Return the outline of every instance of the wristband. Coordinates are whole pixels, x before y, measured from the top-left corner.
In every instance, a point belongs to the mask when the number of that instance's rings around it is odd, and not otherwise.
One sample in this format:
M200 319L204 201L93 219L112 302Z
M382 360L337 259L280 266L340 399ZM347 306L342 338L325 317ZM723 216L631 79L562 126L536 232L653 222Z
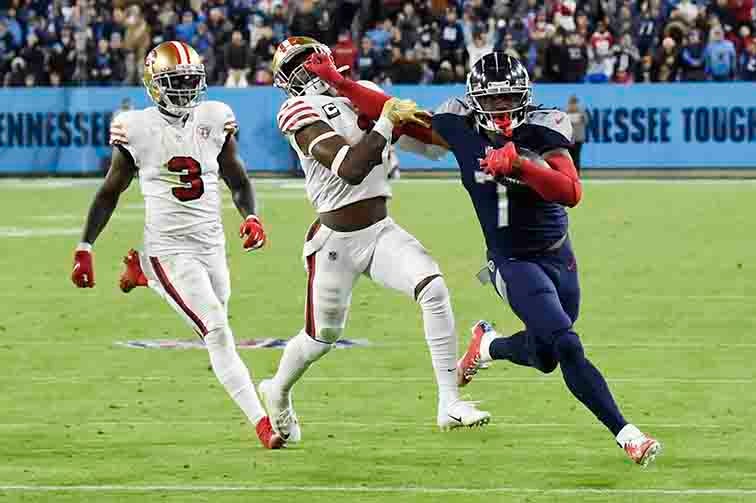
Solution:
M76 249L77 253L79 251L83 251L91 253L92 249L92 244L90 243L85 242L81 242L77 245Z
M393 133L394 126L393 122L385 116L381 116L378 120L373 127L372 131L376 132L385 138L387 142L391 142Z

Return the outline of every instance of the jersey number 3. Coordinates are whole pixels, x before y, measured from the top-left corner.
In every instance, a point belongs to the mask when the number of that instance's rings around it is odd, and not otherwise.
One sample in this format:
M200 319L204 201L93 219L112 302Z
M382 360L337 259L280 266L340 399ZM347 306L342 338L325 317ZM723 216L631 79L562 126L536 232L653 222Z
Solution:
M180 187L174 187L172 190L174 197L183 202L199 199L204 193L204 184L201 175L201 167L198 161L190 157L177 156L170 159L167 164L168 171L175 173L181 173L178 180L186 186Z

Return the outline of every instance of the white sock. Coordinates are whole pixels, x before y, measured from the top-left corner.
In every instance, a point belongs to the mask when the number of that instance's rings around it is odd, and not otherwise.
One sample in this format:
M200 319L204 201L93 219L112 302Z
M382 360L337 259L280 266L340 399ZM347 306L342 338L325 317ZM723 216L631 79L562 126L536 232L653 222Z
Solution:
M484 334L481 340L480 353L480 359L481 363L488 363L494 360L493 359L490 354L490 345L494 339L502 337L501 335L495 331L489 331Z
M205 337L205 341L214 373L227 392L253 425L257 425L260 419L267 415L259 399L255 389L248 369L237 353L232 333L228 327L224 327L208 331Z
M439 406L447 405L459 399L456 377L457 337L455 330L455 322L450 302L449 294L444 279L440 276L433 279L423 290L419 295L417 301L422 309L426 342L429 348L438 388Z
M283 400L286 397L293 386L300 378L311 364L319 359L331 350L333 345L317 341L311 337L303 330L288 342L285 348L276 373L273 379L274 390L281 392L281 396L275 398Z
M616 436L616 442L623 448L628 442L633 441L643 436L643 434L637 427L632 424L626 424Z

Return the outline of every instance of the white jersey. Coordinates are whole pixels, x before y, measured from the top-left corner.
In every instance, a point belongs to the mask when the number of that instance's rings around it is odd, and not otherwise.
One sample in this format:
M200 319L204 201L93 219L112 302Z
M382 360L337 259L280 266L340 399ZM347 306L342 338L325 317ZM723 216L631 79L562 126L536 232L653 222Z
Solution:
M237 131L236 119L229 106L216 100L200 103L185 119L169 119L155 107L120 113L111 124L111 144L123 146L131 155L137 168L141 191L145 201L145 226L144 237L145 253L156 256L180 253L209 253L225 244L221 215L220 175L217 159L228 135Z
M382 164L373 168L360 185L350 185L331 171L330 166L324 166L308 153L302 151L296 141L295 133L302 128L319 121L325 122L350 145L357 145L367 132L359 128L357 115L351 103L347 98L316 95L289 98L281 107L277 120L279 129L287 138L298 155L304 172L307 196L318 213L331 211L359 201L381 196L391 198L391 189L387 179L391 169L388 143L382 154Z

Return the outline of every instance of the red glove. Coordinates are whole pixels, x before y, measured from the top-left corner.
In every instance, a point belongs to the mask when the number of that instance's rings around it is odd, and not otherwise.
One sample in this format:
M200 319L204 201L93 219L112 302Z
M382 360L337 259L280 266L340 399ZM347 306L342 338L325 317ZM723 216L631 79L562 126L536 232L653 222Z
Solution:
M255 215L250 215L242 223L240 229L240 238L244 239L243 248L247 251L252 251L263 247L266 241L266 235L261 220Z
M338 70L332 57L326 54L318 53L314 53L308 57L304 64L305 69L309 72L313 73L327 83L334 86L338 86L345 78Z
M85 246L80 245L75 252L73 270L71 276L72 281L78 288L91 288L95 286L95 278L93 266L93 256L91 252L91 246Z
M485 173L495 177L500 176L510 176L514 171L513 162L518 156L514 143L508 142L504 147L497 149L490 150L487 154L485 158L480 161L480 166Z

